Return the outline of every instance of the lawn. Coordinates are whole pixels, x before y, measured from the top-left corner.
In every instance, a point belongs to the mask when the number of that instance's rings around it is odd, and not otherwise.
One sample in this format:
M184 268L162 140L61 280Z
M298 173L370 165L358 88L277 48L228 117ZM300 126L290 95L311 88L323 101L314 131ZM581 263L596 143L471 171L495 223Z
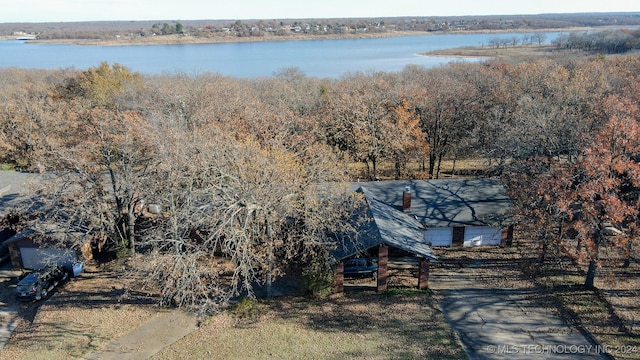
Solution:
M125 283L121 276L121 270L116 270L116 263L98 268L89 265L87 271L55 291L48 300L34 303L16 303L14 295L15 287L3 283L4 304L11 303L18 311L17 326L11 338L0 352L0 359L24 360L57 360L80 359L114 339L124 335L138 326L158 315L159 311L150 298L127 293L124 288Z
M451 359L465 359L466 355L456 337L439 310L430 292L420 291L404 287L381 293L355 285L345 293L319 298L287 296L266 300L244 301L234 307L205 319L196 331L156 355L155 359L302 359L421 359L428 358ZM32 319L21 317L13 336L0 353L0 359L81 359L157 316L163 310L152 304L154 299L141 293L127 291L127 280L120 265L112 264L100 268L89 267L88 271L61 288L47 301L24 306L42 305Z
M367 290L357 290L320 299L285 297L267 301L241 303L240 310L218 314L205 321L203 326L180 341L166 348L152 359L197 359L201 358L220 359L421 359L429 358L448 359L466 359L466 355L454 334L428 292L407 290L379 293Z
M589 337L593 338L608 349L611 354L617 359L640 359L640 328L636 319L640 319L640 270L640 264L633 262L629 268L613 267L600 270L600 275L596 281L597 289L591 290L584 287L584 272L585 264L579 265L563 256L548 262L543 268L537 280L547 294L552 306L557 307L567 320L572 323Z

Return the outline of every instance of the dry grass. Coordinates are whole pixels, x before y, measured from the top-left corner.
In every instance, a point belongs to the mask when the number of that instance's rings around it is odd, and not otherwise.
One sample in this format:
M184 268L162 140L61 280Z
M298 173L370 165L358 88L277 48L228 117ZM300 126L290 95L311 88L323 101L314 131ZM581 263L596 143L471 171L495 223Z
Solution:
M254 304L258 309L254 317L240 318L227 312L212 317L199 329L155 356L154 359L266 359L423 359L427 358L458 359L466 357L457 339L427 292L414 292L395 294L360 290L332 296L321 300L287 297Z
M473 158L469 159L457 159L459 160L448 159L442 160L439 178L446 178L476 176L481 175L488 167L488 160L483 158ZM425 170L428 165L426 162L424 170L422 163L416 162L411 162L402 170L401 179L428 179L428 172ZM377 167L378 176L380 180L393 180L395 176L395 171L393 162L381 161ZM352 163L348 165L348 170L353 180L359 179L364 181L368 180L366 169L363 163Z
M586 289L583 285L585 277L586 264L578 264L564 257L551 259L540 271L540 275L537 279L541 285L550 295L550 300L570 322L595 339L601 344L607 346L616 359L638 359L640 355L640 329L636 320L640 315L640 264L632 263L629 268L613 267L600 269L601 275L596 279L596 290ZM622 264L622 260L617 263Z
M438 309L430 293L407 289L415 285L414 275L399 269L393 270L396 289L386 293L377 293L371 290L361 290L363 285L373 285L370 279L354 280L350 291L322 299L283 297L270 301L252 303L249 310L221 313L206 320L200 329L155 356L160 359L244 359L248 358L317 359L336 358L345 359L433 358L454 359L466 357L455 335ZM43 303L32 320L22 319L13 336L0 354L1 359L77 359L82 358L158 315L161 310L152 304L152 298L132 295L124 290L128 284L119 265L115 264L101 269L92 268L57 291L52 298Z
M504 48L499 48L488 46L475 46L436 50L421 54L423 55L467 58L465 57L478 58L494 58L512 60L529 60L539 58L546 58L560 55L565 56L570 55L585 54L582 52L562 49L562 51L551 45L544 45L540 46L534 45L519 45L515 46L508 46Z
M13 335L0 354L1 359L57 359L82 358L96 349L134 329L158 314L158 310L147 298L141 297L127 296L124 290L125 282L119 279L119 273L113 269L87 268L88 271L56 291L55 295L44 303L24 304L23 307L36 307L40 305L38 312L33 319L21 317Z

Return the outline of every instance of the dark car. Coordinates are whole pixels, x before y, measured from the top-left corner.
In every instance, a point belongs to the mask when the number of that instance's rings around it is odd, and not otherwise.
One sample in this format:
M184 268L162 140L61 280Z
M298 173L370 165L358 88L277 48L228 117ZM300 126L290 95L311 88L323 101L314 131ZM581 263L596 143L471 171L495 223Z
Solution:
M343 272L344 275L350 277L362 277L371 276L376 279L378 268L377 259L355 258L356 259L351 259L345 262Z
M68 278L68 273L58 266L51 266L40 270L29 273L18 282L16 290L16 294L18 298L25 301L32 300L40 300L46 298L49 293L61 282Z

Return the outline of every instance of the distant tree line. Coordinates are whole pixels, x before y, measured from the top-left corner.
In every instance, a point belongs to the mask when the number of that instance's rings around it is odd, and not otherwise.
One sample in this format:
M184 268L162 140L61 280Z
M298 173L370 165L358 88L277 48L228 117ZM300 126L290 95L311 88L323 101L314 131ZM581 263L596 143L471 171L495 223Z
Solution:
M608 31L586 32L580 33L574 32L560 36L553 41L553 45L562 49L572 49L609 54L616 54L625 53L634 50L640 49L640 30L606 30Z

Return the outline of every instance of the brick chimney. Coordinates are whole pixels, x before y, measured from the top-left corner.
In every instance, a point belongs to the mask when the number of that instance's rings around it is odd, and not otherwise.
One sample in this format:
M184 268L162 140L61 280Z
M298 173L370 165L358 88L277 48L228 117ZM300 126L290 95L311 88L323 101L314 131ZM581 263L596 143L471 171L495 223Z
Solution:
M408 211L411 207L411 191L409 186L406 186L403 192L402 197L402 210L404 211Z

